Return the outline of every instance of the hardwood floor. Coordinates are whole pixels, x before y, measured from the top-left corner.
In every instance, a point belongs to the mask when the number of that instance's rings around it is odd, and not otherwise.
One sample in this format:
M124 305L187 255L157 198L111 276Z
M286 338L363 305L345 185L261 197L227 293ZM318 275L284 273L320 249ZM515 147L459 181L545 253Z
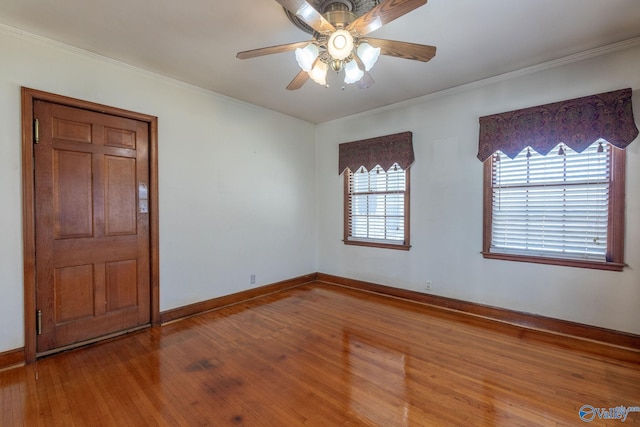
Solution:
M535 334L507 325L389 297L320 283L312 283L88 347L44 358L33 364L0 373L0 426L299 426L523 426L584 425L578 412L583 405L606 409L609 416L617 414L608 408L640 407L640 358L621 360L561 346L561 341L537 340ZM604 412L592 411L594 425L620 425L621 419L603 420ZM640 412L629 412L623 425L640 425Z

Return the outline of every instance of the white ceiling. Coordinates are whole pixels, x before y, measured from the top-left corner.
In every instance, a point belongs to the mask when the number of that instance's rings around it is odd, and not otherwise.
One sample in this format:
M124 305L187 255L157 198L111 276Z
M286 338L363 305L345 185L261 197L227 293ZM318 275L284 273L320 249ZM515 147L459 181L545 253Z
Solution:
M294 55L290 52L244 60L235 59L238 51L307 40L311 36L292 25L276 0L129 0L125 1L103 0L0 0L0 23L92 52L235 98L316 123L322 122L414 98L640 36L640 0L430 0L427 4L374 32L370 36L438 46L435 58L426 63L385 56L380 58L371 72L377 84L365 91L349 85L343 91L337 78L328 80L332 87L323 88L310 80L297 92L284 89L299 70Z

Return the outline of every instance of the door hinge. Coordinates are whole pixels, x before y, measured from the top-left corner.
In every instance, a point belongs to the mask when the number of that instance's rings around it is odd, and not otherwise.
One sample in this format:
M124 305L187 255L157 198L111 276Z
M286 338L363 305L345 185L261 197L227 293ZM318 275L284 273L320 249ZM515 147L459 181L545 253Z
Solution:
M39 121L40 120L36 119L34 121L34 139L36 144L40 143L39 142Z
M41 335L42 333L42 310L37 310L36 315L36 329L37 335Z

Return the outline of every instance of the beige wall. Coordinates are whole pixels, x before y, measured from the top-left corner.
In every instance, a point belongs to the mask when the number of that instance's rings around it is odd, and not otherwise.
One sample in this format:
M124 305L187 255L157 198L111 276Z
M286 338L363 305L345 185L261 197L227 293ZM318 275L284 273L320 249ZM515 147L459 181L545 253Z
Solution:
M633 89L636 123L640 123L640 44L574 63L569 59L472 84L402 104L318 125L316 148L318 183L318 270L326 273L391 285L410 290L423 291L427 280L432 282L432 293L444 296L640 334L640 151L640 141L636 140L627 150L626 261L629 265L622 273L484 259L480 253L482 246L482 163L476 159L478 139L478 118L485 115L629 87ZM412 130L416 160L411 173L411 250L407 252L342 245L342 178L337 175L338 143L394 133Z
M314 156L315 126L309 123L231 99L49 41L0 27L0 219L0 352L24 346L23 309L21 178L20 87L24 86L157 116L159 125L160 279L160 306L165 310L297 276L315 271L315 195ZM250 285L250 274L256 274L256 285Z

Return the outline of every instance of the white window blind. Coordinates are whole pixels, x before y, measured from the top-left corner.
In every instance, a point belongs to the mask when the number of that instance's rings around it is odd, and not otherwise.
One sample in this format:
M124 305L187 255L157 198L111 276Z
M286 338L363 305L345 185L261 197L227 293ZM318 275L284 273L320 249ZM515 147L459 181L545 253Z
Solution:
M363 166L355 172L349 171L349 206L348 210L349 214L348 223L349 229L348 240L363 240L377 242L405 244L405 212L406 172L396 163L386 172L378 165L368 172Z
M544 157L530 148L525 149L513 160L498 151L494 156L492 171L492 235L490 252L497 253L599 261L606 261L610 176L610 148L606 141L600 139L580 154L561 144Z

